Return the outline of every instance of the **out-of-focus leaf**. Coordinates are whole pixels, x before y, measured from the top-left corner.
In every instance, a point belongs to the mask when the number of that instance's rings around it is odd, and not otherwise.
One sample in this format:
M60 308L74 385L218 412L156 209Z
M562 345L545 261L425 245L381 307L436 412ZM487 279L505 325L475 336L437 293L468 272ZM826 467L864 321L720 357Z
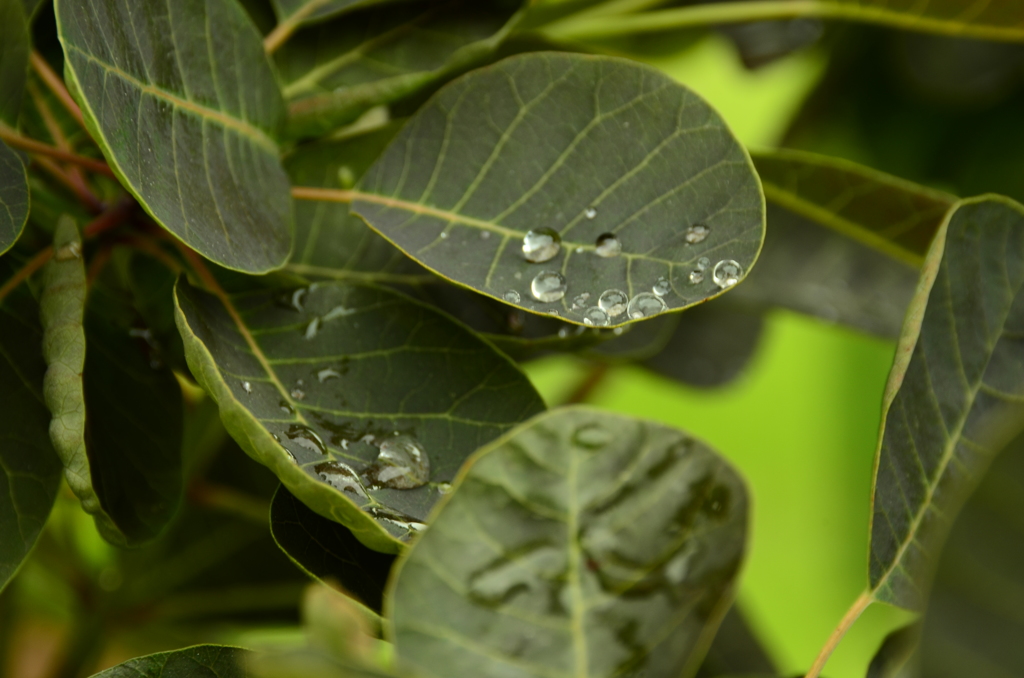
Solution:
M374 631L367 614L347 596L331 587L320 584L313 584L307 588L302 604L303 623L309 644L313 647L323 650L340 659L363 665L372 665L374 661L374 643L381 642L372 635Z
M546 53L515 56L446 84L407 124L350 195L353 211L420 263L462 285L534 313L555 313L568 322L617 325L703 302L735 284L755 262L764 234L764 199L748 156L717 113L696 95L653 68L616 58ZM534 264L524 258L523 236L547 228L562 242L557 250L546 241L533 251ZM689 277L702 257L710 257L709 272L697 283ZM617 292L598 304L604 291Z
M165 228L201 254L229 268L258 274L284 265L292 246L289 181L280 164L274 135L284 119L284 105L259 36L247 15L234 0L213 0L139 5L131 0L103 0L85 3L74 0L55 0L58 25L65 55L66 75L92 133L112 168L142 205Z
M16 127L27 76L31 44L25 10L22 0L0 0L0 123L5 123L10 127Z
M732 587L746 547L747 493L737 473L706 445L675 429L586 408L567 408L539 416L481 450L460 474L455 491L441 503L430 527L399 562L389 608L398 659L427 676L576 676L643 675L653 678L673 678L694 671L730 602Z
M271 530L278 545L298 566L317 579L336 582L371 609L379 613L382 609L383 593L395 556L368 549L343 525L325 518L306 506L282 486L275 494L271 509Z
M392 102L483 59L497 47L512 28L515 3L482 3L469 0L450 0L446 2L403 3L347 15L335 21L308 29L297 35L277 54L276 60L283 79L283 93L289 101L289 131L296 136L316 136L346 124L371 107Z
M28 179L25 167L16 153L0 140L0 255L9 250L20 236L28 219L30 199Z
M752 674L777 675L776 668L756 637L739 608L735 604L725 616L702 664L695 678L716 678L729 674Z
M177 275L165 265L144 253L136 252L131 257L127 267L126 284L132 294L133 303L145 326L136 332L150 344L156 360L167 363L174 369L187 373L182 340L175 325L173 291Z
M42 397L42 381L46 366L41 354L42 332L39 324L37 303L25 286L20 286L0 301L0 381L4 390L4 404L0 411L0 590L10 581L33 546L52 508L60 482L62 468L49 439L48 428L50 416ZM14 272L9 257L0 260L0 277L5 280Z
M383 669L358 666L340 659L323 650L312 648L273 650L257 653L251 667L252 675L258 678L294 678L298 676L305 678L417 678L417 674L404 673L398 674Z
M428 513L469 453L543 409L543 402L525 376L508 359L451 319L407 298L379 288L330 282L287 291L262 291L218 296L201 291L180 280L176 290L178 321L191 371L218 403L228 431L252 457L269 467L295 496L319 514L347 525L366 546L395 553L403 541L422 528Z
M721 31L733 41L745 66L752 69L766 65L793 52L811 45L819 39L824 29L819 20L798 18L794 19L773 21L759 21L719 27Z
M397 0L271 0L280 21L294 23L311 22L325 19L337 14L348 11L396 1Z
M239 648L211 645L200 645L189 648L154 654L132 659L96 674L94 678L243 678L248 676L252 652Z
M961 201L940 228L927 257L918 290L912 302L885 393L882 424L874 481L868 590L875 600L920 610L939 549L953 517L990 462L992 457L1024 424L1024 216L1023 206L998 195Z
M588 356L595 356L600 360L611 362L630 361L641 361L653 357L666 347L681 320L681 314L672 314L659 317L645 323L616 328L611 331L611 338L587 352Z
M866 678L898 678L905 675L904 671L908 668L908 664L918 645L920 637L920 626L917 622L913 624L896 630L886 636L882 644L869 665Z
M1005 677L1024 675L1024 649L1020 641L1024 634L1024 618L1021 614L1024 585L1024 437L1019 437L999 455L955 522L942 555L923 624L919 653L920 675L926 678L949 678L966 676Z

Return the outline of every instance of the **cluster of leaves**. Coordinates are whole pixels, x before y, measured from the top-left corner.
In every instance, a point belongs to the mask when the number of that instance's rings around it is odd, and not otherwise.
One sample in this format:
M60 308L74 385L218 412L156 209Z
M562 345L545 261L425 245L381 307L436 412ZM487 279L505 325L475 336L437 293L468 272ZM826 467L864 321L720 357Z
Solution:
M836 18L1004 41L1024 41L1021 8L947 0L909 9L873 2L667 4L637 0L534 2L299 0L139 3L128 0L0 0L0 380L5 406L0 414L0 584L7 585L40 538L63 481L117 555L83 603L97 617L67 651L67 676L89 665L106 624L163 624L170 638L204 639L203 624L255 612L290 620L308 577L337 583L347 594L313 588L301 604L309 646L254 658L244 649L206 645L133 659L100 675L435 676L666 676L774 672L731 602L747 541L748 497L739 473L706 445L680 430L582 407L547 408L516 362L550 351L578 352L598 364L631 360L689 384L712 386L735 377L755 349L765 313L780 306L899 341L886 393L876 466L868 587L839 627L841 633L872 600L923 612L942 545L955 517L997 454L1024 429L1024 206L997 194L964 199L836 158L789 150L747 153L715 110L687 88L635 61L595 54L597 41L647 30L757 21L785 51L805 42L792 17ZM1018 587L1020 555L989 548L1019 526L1022 477L1014 443L964 519L983 526L954 533L925 622L886 641L871 671L891 676L911 660L933 673L953 667L956 646L1011 674L1022 665L996 638L964 635L963 618L994 616L991 590L963 591L955 582L995 575ZM808 675L821 672L831 644Z

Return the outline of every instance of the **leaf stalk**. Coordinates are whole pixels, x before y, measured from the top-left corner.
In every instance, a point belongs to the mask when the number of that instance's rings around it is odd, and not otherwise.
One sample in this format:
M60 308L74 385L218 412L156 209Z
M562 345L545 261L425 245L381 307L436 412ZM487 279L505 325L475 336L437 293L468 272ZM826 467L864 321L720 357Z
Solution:
M873 601L872 595L868 592L864 592L853 603L826 642L815 661L804 678L818 678L831 655L842 639L855 622Z
M74 101L61 78L57 75L42 56L34 49L30 55L30 63L32 68L77 122L85 129L86 125L81 110Z
M115 174L105 162L85 157L23 136L6 127L0 126L0 140L4 141L8 146L21 149L31 153L50 157L80 166L93 172L100 173L114 178Z

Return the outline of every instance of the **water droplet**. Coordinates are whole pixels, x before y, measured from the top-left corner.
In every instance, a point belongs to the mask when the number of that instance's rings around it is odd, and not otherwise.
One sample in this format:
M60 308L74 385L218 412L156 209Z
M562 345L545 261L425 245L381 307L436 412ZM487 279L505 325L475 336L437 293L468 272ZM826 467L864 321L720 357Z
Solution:
M652 293L645 293L637 294L630 302L628 308L628 314L631 319L638 319L655 315L666 310L666 304L660 297Z
M452 485L447 482L442 482L437 485L437 490L442 494L449 494L452 490Z
M573 300L572 305L572 309L575 310L585 308L590 297L590 293L585 292L576 296Z
M622 250L622 245L615 235L610 233L604 233L597 238L595 246L595 252L600 256L606 258L611 258L620 255Z
M272 438L273 438L275 441L280 442L280 437L275 433L271 433Z
M625 328L621 327L617 327L612 330L612 331L615 336L620 336L626 331Z
M547 303L557 301L563 298L566 292L567 285L564 277L558 273L547 271L542 271L535 277L531 283L531 291L534 297L539 301Z
M297 424L292 424L286 432L286 436L300 447L311 452L322 455L327 455L327 448L323 441L317 433L305 425Z
M319 382L323 383L328 380L334 378L340 378L341 374L337 371L331 368L327 368L317 372L317 377Z
M570 333L570 327L563 327L558 330L557 336L562 339L569 337Z
M351 315L356 313L356 309L352 309L342 306L338 306L333 308L326 314L322 317L322 321L326 322L341 317Z
M298 462L294 454L290 451L286 449L282 448L290 461L297 464ZM275 439L277 439L276 437L275 435ZM278 441L279 443L279 438Z
M336 461L332 461L315 465L314 470L322 480L338 490L366 498L367 493L359 477L353 469L346 464Z
M700 257L697 261L697 268L702 271L707 269L710 265L710 259L707 257Z
M294 410L286 400L282 400L279 402L279 406L282 411L288 414L294 414Z
M303 400L305 397L305 392L297 388L292 390L290 394L293 399L297 400Z
M581 447L590 450L595 450L605 446L611 440L612 436L611 432L607 429L597 424L586 424L577 429L573 436L573 442Z
M442 231L440 234L440 238L443 239L447 239L449 235L446 231Z
M705 276L703 271L698 269L699 270L694 270L689 274L688 278L691 284L698 284L703 282Z
M429 481L430 469L429 459L426 453L416 440L409 436L401 435L383 441L380 446L380 451L376 460L364 473L373 486L395 489L411 489L422 486Z
M307 293L307 289L303 288L294 290L291 296L290 303L295 310L301 311L303 307L303 302L304 298Z
M366 434L360 438L358 442L366 444L373 444L376 438L371 434Z
M665 296L671 289L671 283L667 277L661 276L652 287L652 292L659 297Z
M610 318L620 315L626 311L629 300L627 294L623 291L615 289L609 289L602 293L599 298L598 303L600 309L606 312Z
M687 244L696 244L704 241L710 232L710 228L706 225L702 223L696 223L689 227L685 235L685 240Z
M716 285L723 289L728 288L738 283L743 274L743 270L739 263L733 260L724 260L718 262L715 266L712 273L712 278Z
M503 296L504 300L510 303L519 303L521 299L519 292L515 290L508 290Z
M482 230L480 233L480 238L484 240L488 240L491 236L491 232L490 231Z
M80 258L81 256L81 244L78 242L70 242L57 250L54 256L57 261L67 261Z
M338 178L341 186L346 189L350 189L355 184L356 178L352 169L347 166L341 166L338 171Z
M319 317L315 317L307 326L304 335L306 340L310 340L314 338L318 332L320 326L321 320Z
M590 207L585 210L584 214L587 219L594 219L597 215L597 211L594 207Z
M303 386L304 384L304 379L300 379L297 379L296 384L298 386Z
M606 326L609 322L609 317L607 313L600 308L595 306L588 309L583 313L583 320L586 325L591 326Z
M245 381L241 382L242 387L246 393L252 393L253 389L251 383L248 381Z
M518 271L517 270L514 274L514 278L517 280L521 280L522 276L522 273Z
M551 228L544 228L530 231L523 237L522 251L526 260L533 263L542 263L550 260L556 256L560 249L561 236Z

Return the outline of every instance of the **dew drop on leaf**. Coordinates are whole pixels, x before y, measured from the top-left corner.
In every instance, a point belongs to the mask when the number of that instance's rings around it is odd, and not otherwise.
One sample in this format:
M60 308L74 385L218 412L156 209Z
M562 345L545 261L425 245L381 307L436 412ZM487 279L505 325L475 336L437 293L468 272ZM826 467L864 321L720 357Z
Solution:
M684 237L687 244L696 244L704 241L710 232L710 228L702 223L698 223L689 227Z
M310 321L305 330L304 337L308 340L314 339L319 330L321 320L319 317L315 317L312 321Z
M299 424L292 424L286 432L286 437L302 448L320 455L327 455L327 449L325 444L318 434L307 426Z
M652 287L652 292L659 297L665 296L671 290L671 283L667 277L661 276Z
M583 320L586 325L591 326L606 326L609 322L609 317L607 313L599 307L595 306L588 309L583 313Z
M628 310L628 314L631 319L639 319L652 316L662 312L666 310L666 304L660 297L652 293L645 292L637 295L629 302Z
M587 424L579 428L574 432L573 439L574 444L589 450L597 450L607 445L612 436L609 430L597 424Z
M578 310L586 307L587 303L590 298L590 293L585 292L578 295L573 299L572 306L572 310Z
M241 383L243 390L247 393L252 393L253 389L251 383L248 381L243 381Z
M279 405L280 409L287 414L294 414L294 410L288 402L284 400L280 400Z
M412 436L401 435L385 439L380 445L380 451L374 463L363 472L374 488L413 489L422 486L429 481L430 465L428 456L419 443Z
M621 254L622 250L622 244L614 234L608 233L604 233L597 238L595 246L595 252L600 256L606 258L612 258Z
M584 214L587 219L594 219L597 215L597 211L594 207L590 207L585 210Z
M482 240L486 240L490 238L491 236L491 232L486 230L482 230L480 233L480 237Z
M519 303L521 299L519 292L515 290L508 290L503 296L504 300L510 303Z
M346 464L336 461L332 461L315 465L314 470L322 480L338 490L366 498L367 493L359 477L353 469Z
M323 383L330 379L335 378L340 378L341 374L337 371L331 368L327 368L317 372L317 377L319 382Z
M695 285L703 282L705 276L702 270L692 270L688 277L690 283Z
M305 392L300 389L296 388L290 392L291 397L297 400L304 400L306 396L305 397Z
M292 293L290 301L291 305L295 310L300 311L302 310L305 296L308 291L304 288L299 288Z
M702 271L706 270L710 265L710 259L707 257L700 257L697 262L697 268Z
M326 322L337 318L354 314L357 310L344 307L345 306L338 306L333 308L326 314L321 319Z
M547 303L557 301L563 298L567 289L567 285L564 277L558 273L549 271L543 271L537 274L531 283L531 290L532 294L537 300Z
M556 256L560 250L561 236L551 228L543 228L536 230L531 230L523 237L522 249L525 260L534 263L542 263L550 260Z
M712 274L712 278L716 285L723 289L728 288L738 283L743 274L743 270L740 264L733 260L722 260L717 263L714 268Z
M600 309L606 312L610 318L620 315L626 311L628 303L628 296L624 291L615 289L610 289L603 292L600 296L598 302Z

